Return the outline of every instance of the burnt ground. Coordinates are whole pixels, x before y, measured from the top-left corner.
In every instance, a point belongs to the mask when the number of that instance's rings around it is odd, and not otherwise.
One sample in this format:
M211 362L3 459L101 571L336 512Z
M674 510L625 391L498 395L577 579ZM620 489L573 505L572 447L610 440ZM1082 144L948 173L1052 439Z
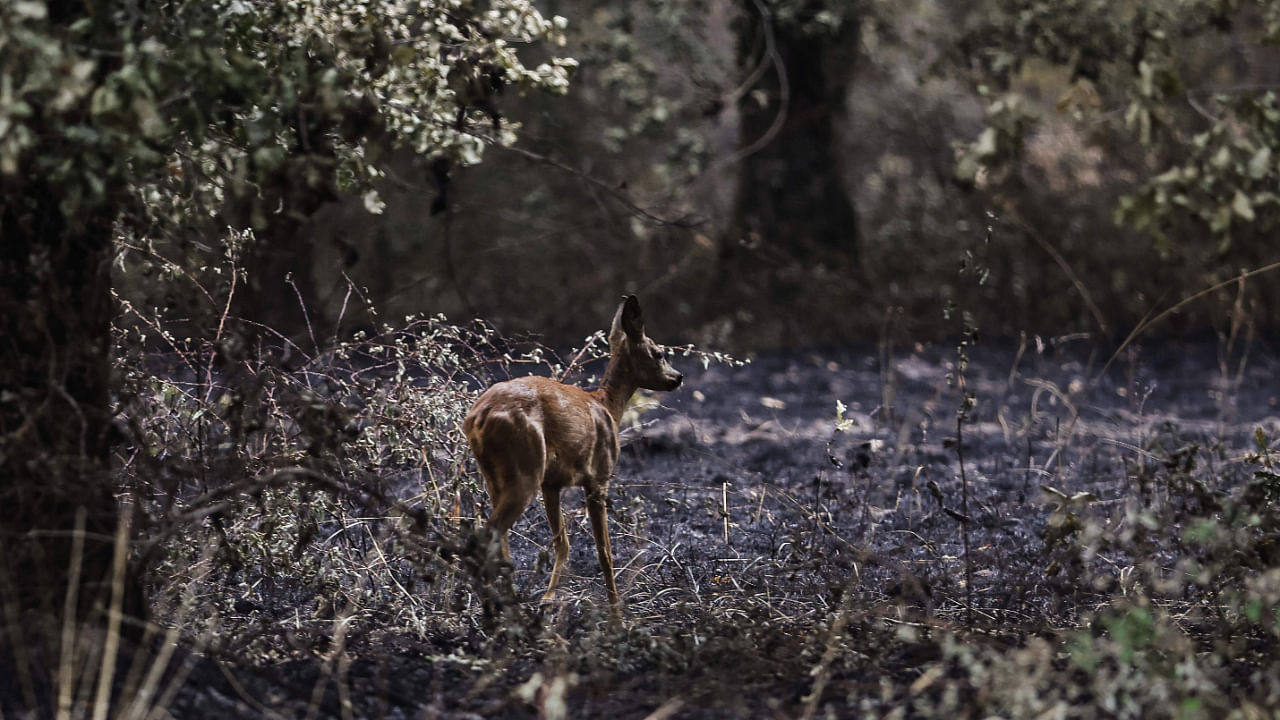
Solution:
M1221 345L1145 344L1110 358L1069 342L1061 346L977 346L962 379L977 401L957 443L956 357L947 347L875 348L757 359L746 367L684 367L686 387L658 398L624 434L624 450L613 483L611 521L620 588L628 604L625 626L612 627L603 615L604 593L580 493L566 492L572 550L570 570L554 608L535 607L548 576L548 534L540 506L531 507L512 533L514 598L483 610L483 591L456 578L450 595L421 584L424 607L361 614L340 634L319 602L285 583L260 585L222 602L228 626L252 627L276 652L225 646L217 663L198 661L168 709L176 717L797 717L891 707L914 691L945 651L942 638L959 634L996 651L1078 626L1108 597L1105 583L1086 584L1045 537L1055 504L1043 485L1077 497L1079 512L1105 526L1123 523L1144 506L1178 502L1169 484L1152 484L1157 471L1194 458L1196 479L1223 494L1248 475L1255 430L1280 432L1276 352L1259 344L1225 358ZM1096 558L1091 573L1122 577L1128 558ZM404 571L406 597L417 594L412 576ZM838 431L837 400L847 408ZM967 517L968 554L961 531Z

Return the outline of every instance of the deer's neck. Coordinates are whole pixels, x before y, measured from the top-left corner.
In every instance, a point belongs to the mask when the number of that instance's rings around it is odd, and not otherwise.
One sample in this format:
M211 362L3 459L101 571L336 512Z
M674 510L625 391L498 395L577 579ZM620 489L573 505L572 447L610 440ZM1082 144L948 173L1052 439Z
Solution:
M627 375L616 361L612 357L606 368L599 388L593 393L596 397L606 408L614 420L615 426L620 425L622 415L631 397L638 387Z

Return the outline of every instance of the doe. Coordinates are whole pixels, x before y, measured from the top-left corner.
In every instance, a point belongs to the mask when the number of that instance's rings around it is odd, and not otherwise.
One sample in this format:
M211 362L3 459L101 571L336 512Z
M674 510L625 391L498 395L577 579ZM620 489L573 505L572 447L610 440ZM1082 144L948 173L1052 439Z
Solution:
M552 602L569 554L569 541L560 506L560 492L567 487L582 487L613 617L621 615L621 603L615 582L606 512L607 486L619 454L618 426L627 403L638 388L671 392L680 386L684 377L670 365L663 348L645 335L642 311L636 296L626 296L616 311L609 334L610 356L599 388L591 392L544 377L522 377L493 385L478 398L462 425L489 492L493 508L487 526L500 540L503 559L510 560L509 531L540 490L551 531L555 557L548 588L541 601Z

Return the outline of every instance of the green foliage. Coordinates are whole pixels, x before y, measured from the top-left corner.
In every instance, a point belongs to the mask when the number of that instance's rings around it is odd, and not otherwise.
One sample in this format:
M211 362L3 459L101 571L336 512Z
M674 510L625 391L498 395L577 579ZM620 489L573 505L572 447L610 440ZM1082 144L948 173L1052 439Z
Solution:
M649 0L637 3L579 2L575 8L575 22L566 34L569 47L584 69L580 83L592 117L586 119L599 127L598 134L564 139L584 151L596 146L631 168L643 191L665 196L693 181L709 164L712 148L703 129L707 112L715 112L723 101L724 86L734 71L728 55L718 44L707 21L711 8L707 2L674 2L670 0ZM680 68L672 68L666 59L679 58Z
M512 0L477 6L467 0L440 3L398 0L383 2L218 2L99 3L79 14L53 13L43 2L5 3L0 12L6 39L0 47L0 175L43 175L64 189L63 209L71 217L84 204L99 204L123 188L143 188L146 204L168 205L197 179L206 203L191 209L213 212L228 198L250 194L298 155L320 160L287 166L295 183L314 186L341 169L350 184L362 187L377 175L382 135L423 155L451 157L464 164L479 161L484 143L469 128L486 115L497 125L496 95L507 88L564 91L573 61L562 57L527 66L517 51L525 45L563 43L563 18L546 18L527 0ZM510 143L515 124L507 124L499 139Z
M1216 86L1214 47L1225 40L1261 52L1280 37L1280 10L1274 2L1216 2L1107 3L1096 0L1041 2L1017 1L989 3L991 11L969 29L961 43L982 66L980 81L1001 88L1001 96L988 107L986 126L976 142L960 147L958 175L972 179L978 167L992 168L1002 178L1023 159L1018 150L1038 115L1028 101L1028 79L1048 66L1064 70L1071 84L1058 100L1057 110L1070 113L1077 121L1128 133L1148 155L1138 159L1137 181L1116 208L1116 218L1153 234L1161 251L1184 239L1181 220L1195 220L1215 238L1218 252L1227 252L1235 241L1258 242L1276 223L1276 153L1280 152L1276 100L1271 87L1239 76L1240 87Z
M985 128L974 143L959 145L955 174L961 181L974 182L981 168L1003 168L1022 159L1024 136L1035 124L1037 117L1029 108L1025 98L1016 93L1006 93L990 101L984 109ZM991 94L987 88L980 88L979 94L985 97Z
M1055 506L1046 527L1046 549L1052 557L1073 554L1076 573L1062 591L1084 595L1092 607L1078 626L1055 633L1053 638L1023 637L1014 648L992 647L990 641L952 635L941 639L942 658L922 668L907 697L905 716L1095 717L1099 711L1113 717L1232 718L1262 717L1270 701L1280 639L1280 589L1275 550L1280 521L1273 503L1265 500L1270 441L1258 430L1259 453L1245 460L1262 466L1262 474L1229 492L1202 489L1223 471L1208 472L1196 444L1187 442L1171 427L1151 439L1152 484L1150 500L1109 520L1090 493L1067 494L1046 485L1046 499ZM878 717L903 717L902 711L887 710ZM1252 677L1245 692L1239 683L1242 677Z
M1196 134L1191 140L1185 160L1154 177L1134 196L1122 199L1116 216L1137 228L1151 231L1165 250L1170 239L1162 232L1165 219L1184 212L1201 221L1218 240L1220 253L1229 251L1234 235L1272 231L1280 217L1280 195L1275 190L1280 174L1275 153L1280 152L1280 111L1274 91L1228 96L1218 96L1214 104L1219 111L1209 130Z

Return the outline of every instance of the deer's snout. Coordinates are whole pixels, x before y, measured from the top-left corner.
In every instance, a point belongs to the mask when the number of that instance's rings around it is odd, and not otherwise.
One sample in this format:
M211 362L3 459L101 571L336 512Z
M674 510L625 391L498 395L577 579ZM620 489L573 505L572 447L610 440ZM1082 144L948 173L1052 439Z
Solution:
M677 371L674 373L674 377L668 389L669 391L674 390L680 387L683 381L683 374Z

